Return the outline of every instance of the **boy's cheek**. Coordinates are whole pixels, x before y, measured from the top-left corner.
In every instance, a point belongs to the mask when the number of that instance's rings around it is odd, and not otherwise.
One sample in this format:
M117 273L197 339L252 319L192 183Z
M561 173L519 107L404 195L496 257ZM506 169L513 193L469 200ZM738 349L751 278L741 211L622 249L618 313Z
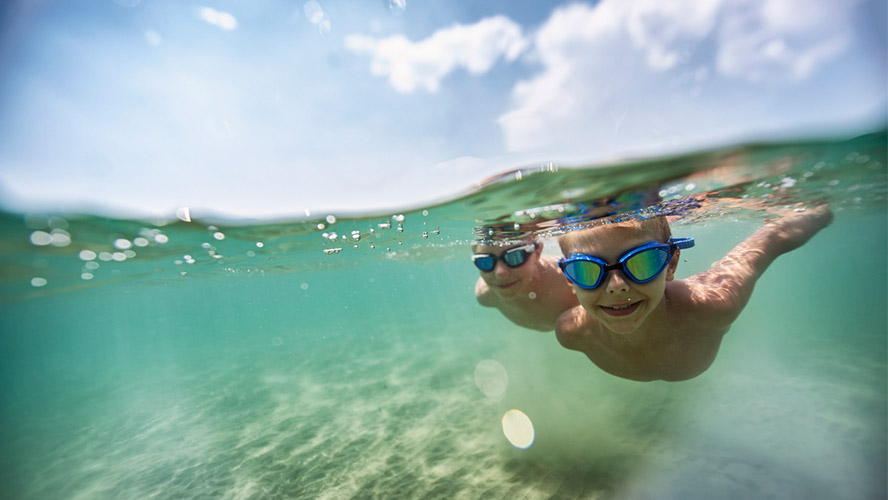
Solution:
M579 302L585 309L590 311L595 308L596 300L594 293L591 291L580 288L574 286L573 291Z

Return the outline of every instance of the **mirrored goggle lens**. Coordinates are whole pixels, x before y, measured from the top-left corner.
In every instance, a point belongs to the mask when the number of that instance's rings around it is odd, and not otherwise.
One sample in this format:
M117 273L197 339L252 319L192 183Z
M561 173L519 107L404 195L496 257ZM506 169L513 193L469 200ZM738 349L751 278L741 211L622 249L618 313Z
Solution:
M509 267L516 267L521 265L526 261L528 254L527 250L520 249L514 249L516 250L511 250L504 253L503 259Z
M669 258L668 250L661 248L653 248L637 253L624 262L624 267L632 279L638 282L646 282L656 277L665 267Z
M594 262L586 261L573 261L564 266L564 271L574 282L583 287L596 287L602 273L602 269L601 265Z
M476 256L472 259L477 268L482 271L488 272L494 269L495 265L495 258L490 255L486 255L482 256Z

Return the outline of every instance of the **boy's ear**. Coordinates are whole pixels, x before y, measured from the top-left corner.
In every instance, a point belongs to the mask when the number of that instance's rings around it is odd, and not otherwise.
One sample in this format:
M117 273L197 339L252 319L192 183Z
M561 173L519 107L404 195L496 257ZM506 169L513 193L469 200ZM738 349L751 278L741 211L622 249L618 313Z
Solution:
M669 262L665 271L666 273L666 281L672 281L674 278L674 274L677 268L680 258L680 250L676 250Z

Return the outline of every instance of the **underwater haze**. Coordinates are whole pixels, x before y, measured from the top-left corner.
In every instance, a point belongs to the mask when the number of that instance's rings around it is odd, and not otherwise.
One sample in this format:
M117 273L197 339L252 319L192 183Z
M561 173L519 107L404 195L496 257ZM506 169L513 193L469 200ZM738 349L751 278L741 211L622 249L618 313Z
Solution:
M552 165L509 172L444 203L374 214L312 214L298 220L214 220L180 209L179 217L153 221L68 213L5 213L0 216L0 497L14 499L194 498L565 499L870 499L886 497L887 294L886 134L883 130L855 138L744 145L612 165L571 168ZM804 246L779 258L758 282L751 301L724 340L712 368L685 382L633 382L605 374L580 353L563 349L551 333L523 329L476 303L473 292L478 273L469 259L475 226L491 224L539 234L549 255L557 252L556 237L575 214L606 199L616 213L645 209L652 193L654 209L670 211L673 235L695 237L696 248L682 254L677 279L700 273L776 214L828 203L836 219Z

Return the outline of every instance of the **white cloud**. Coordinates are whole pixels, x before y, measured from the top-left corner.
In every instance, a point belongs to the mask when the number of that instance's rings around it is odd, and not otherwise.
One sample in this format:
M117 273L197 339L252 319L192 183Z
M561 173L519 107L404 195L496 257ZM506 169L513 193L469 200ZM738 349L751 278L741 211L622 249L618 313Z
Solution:
M526 48L528 43L522 34L521 27L502 15L483 19L473 25L457 25L437 31L427 39L417 42L411 42L405 36L397 35L381 39L360 35L348 35L345 40L346 47L354 53L367 53L372 56L371 71L374 75L387 76L391 85L399 92L409 93L421 88L431 92L438 92L440 85L440 80L456 68L461 67L475 74L487 72L499 58L513 62Z
M847 45L846 34L851 29L849 6L843 10L829 0L603 0L595 6L576 4L556 9L534 35L530 59L542 65L542 70L530 79L517 82L512 90L512 107L498 119L503 131L507 150L514 152L548 149L561 152L568 146L588 152L598 145L613 147L617 142L652 144L690 127L694 114L713 113L703 105L687 105L705 95L706 86L720 83L753 94L749 84L792 85L810 77L826 62L837 57ZM718 107L725 102L711 102Z
M719 50L717 64L719 71L725 75L755 82L766 80L783 79L797 80L806 78L826 61L838 55L848 45L847 28L847 12L832 3L789 0L770 2L763 0L746 0L744 8L733 9L722 25L719 35Z
M229 31L236 29L238 23L235 17L229 13L216 10L210 7L198 7L197 12L198 17L210 24L218 27L224 30Z

